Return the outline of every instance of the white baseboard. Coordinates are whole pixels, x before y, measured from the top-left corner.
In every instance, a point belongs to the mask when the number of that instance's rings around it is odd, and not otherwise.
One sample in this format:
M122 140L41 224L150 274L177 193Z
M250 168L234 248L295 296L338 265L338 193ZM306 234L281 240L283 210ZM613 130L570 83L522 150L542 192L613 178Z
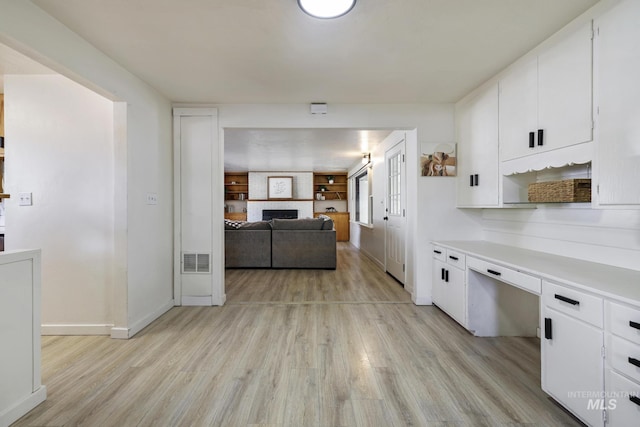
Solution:
M0 426L8 426L46 400L47 393L45 386L40 386L40 388L10 408L0 413Z
M143 318L137 321L130 325L129 332L129 337L132 337L154 321L169 310L174 307L174 301L175 300L171 299L154 311Z
M41 335L66 335L73 336L96 335L110 335L110 332L113 326L112 324L41 324Z
M365 250L359 247L359 251L377 265L383 272L385 271L385 267L384 263L379 260L372 255L372 254Z
M431 298L426 297L422 297L420 298L416 298L414 299L412 298L415 305L432 305L433 303Z
M129 333L130 329L128 328L115 327L111 328L111 334L110 334L112 339L128 339L129 337Z
M213 306L213 299L211 295L207 296L182 296L181 305L184 306Z

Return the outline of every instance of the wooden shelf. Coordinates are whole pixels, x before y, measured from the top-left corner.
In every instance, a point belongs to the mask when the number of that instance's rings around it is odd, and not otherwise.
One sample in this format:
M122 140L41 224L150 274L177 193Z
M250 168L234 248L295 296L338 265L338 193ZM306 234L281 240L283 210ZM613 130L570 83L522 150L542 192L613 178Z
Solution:
M225 200L244 201L248 199L248 172L235 172L237 173L226 172L224 178ZM244 199L239 198L241 194L244 194Z
M348 196L348 181L346 172L314 172L314 194L322 194L325 198L325 200L347 200ZM333 175L334 181L333 183L329 183L329 177ZM321 191L324 187L325 191Z
M0 193L0 199L10 198L10 194L4 193Z

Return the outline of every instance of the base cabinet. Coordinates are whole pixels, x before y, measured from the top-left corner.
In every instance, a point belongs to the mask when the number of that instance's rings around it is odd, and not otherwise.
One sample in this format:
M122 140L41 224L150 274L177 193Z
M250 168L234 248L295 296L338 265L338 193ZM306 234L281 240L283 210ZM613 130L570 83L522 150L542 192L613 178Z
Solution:
M444 311L465 328L467 323L466 315L467 309L466 286L464 265L465 255L453 251L440 248L434 248L432 300L434 304Z
M603 331L600 329L545 306L542 312L545 325L541 351L542 361L542 389L581 419L592 426L604 426L603 411L599 403L592 403L600 398L599 393L604 390L602 349L603 343Z

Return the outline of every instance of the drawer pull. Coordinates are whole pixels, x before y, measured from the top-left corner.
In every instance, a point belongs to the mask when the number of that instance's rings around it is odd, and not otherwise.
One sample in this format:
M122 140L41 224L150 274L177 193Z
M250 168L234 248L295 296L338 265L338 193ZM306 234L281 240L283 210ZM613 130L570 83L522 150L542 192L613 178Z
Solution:
M568 298L558 294L555 294L555 299L562 301L575 306L575 305L579 305L580 303L579 301Z
M640 406L640 398L636 396L630 396L629 399L632 402L639 406Z
M629 363L637 367L640 367L640 360L630 357L629 356L628 361Z
M487 269L487 272L493 275L500 276L501 276L501 272L495 271L496 270Z
M551 340L552 338L552 319L550 318L545 318L545 322L544 333L545 339L547 339Z
M537 145L540 146L544 145L543 144L544 138L544 130L542 129L538 129L538 141Z
M640 323L632 321L630 321L629 324L629 326L635 329L636 329L640 330Z
M434 250L433 252L437 254L442 254L442 251L438 250Z
M450 259L457 261L459 260L459 258L454 256L449 256Z

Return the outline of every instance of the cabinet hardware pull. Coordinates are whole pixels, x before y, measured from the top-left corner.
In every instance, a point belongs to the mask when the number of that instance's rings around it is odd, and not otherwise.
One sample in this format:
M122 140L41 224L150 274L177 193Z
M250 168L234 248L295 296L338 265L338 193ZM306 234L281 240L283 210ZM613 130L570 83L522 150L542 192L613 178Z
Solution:
M458 261L459 259L458 257L452 256L450 254L449 258L453 260Z
M538 146L542 146L543 145L544 137L544 131L543 129L539 129L538 132Z
M474 178L472 174L470 176L470 186L473 187L474 185Z
M477 186L479 185L479 176L478 174L474 174L474 185Z
M630 396L629 399L632 402L639 406L640 406L640 398L636 396Z
M449 271L447 270L445 270L445 282L447 282L448 284L449 280Z
M487 269L487 272L493 275L500 276L501 276L501 272L495 271L496 270Z
M558 294L555 294L554 298L572 305L579 305L580 303L579 301L568 298Z
M640 360L639 360L635 358L629 357L628 360L629 363L637 367L640 367Z
M545 338L546 339L551 340L552 338L552 319L550 318L545 318L544 334Z
M629 326L635 329L639 329L640 331L640 323L632 321L630 321L629 324Z
M535 133L533 132L529 132L529 148L534 148L535 146Z
M441 280L443 280L444 282L445 278L445 269L443 268L441 268Z
M434 250L434 253L439 254L443 253L439 250Z

